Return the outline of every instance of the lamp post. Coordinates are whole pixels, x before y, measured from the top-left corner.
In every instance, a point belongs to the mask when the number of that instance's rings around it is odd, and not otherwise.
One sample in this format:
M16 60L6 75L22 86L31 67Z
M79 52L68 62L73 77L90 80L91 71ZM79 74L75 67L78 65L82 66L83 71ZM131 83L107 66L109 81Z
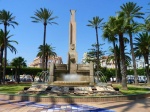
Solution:
M12 74L13 76L13 68L11 68Z
M145 64L146 73L147 75L147 70L148 64Z
M12 77L11 75L12 81L14 79L13 72L13 68L11 68L12 73Z
M149 81L149 70L148 66L150 65L146 64L145 65L146 73L148 83Z
M146 68L148 65L149 64L145 64Z
M0 84L3 80L2 79L2 64L0 62Z

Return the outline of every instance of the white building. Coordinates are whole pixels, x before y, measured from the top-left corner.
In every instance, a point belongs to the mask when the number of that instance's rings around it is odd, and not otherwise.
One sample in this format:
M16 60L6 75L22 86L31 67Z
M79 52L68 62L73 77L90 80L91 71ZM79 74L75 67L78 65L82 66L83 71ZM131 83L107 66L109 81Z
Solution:
M36 57L33 61L29 66L29 67L42 68L42 58L38 57ZM49 57L47 65L47 67L50 67L50 63L55 63L60 64L64 63L62 62L62 58L57 56L56 57L52 56L53 57Z
M102 56L100 59L100 61L101 67L114 68L115 68L115 64L113 60L111 60L108 62L107 63L108 56ZM86 52L83 54L82 63L86 64L86 62L87 64L86 59L88 59L87 52Z
M100 60L100 63L102 67L113 68L115 68L115 62L112 60L108 61L110 62L107 61L108 57L109 56L102 56ZM136 68L139 69L145 68L146 65L143 58L136 60ZM88 58L87 53L86 51L83 55L82 62L82 63L86 64L87 63L86 60ZM133 69L133 65L132 64L134 63L131 62L131 65L126 68L129 69ZM150 62L149 61L149 63L150 63Z

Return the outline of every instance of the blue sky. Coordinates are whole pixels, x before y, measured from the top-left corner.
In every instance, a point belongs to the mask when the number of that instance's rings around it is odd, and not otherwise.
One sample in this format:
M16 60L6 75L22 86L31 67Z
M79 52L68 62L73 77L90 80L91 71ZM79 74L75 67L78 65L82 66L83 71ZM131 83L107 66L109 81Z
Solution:
M76 33L77 43L78 63L81 63L81 60L83 56L83 53L89 51L87 50L91 48L91 45L95 43L96 42L95 31L93 28L85 26L88 24L88 20L92 20L93 17L98 16L101 18L104 18L103 22L107 22L110 15L111 16L115 16L115 13L120 10L120 6L124 3L130 1L134 2L138 5L143 7L142 12L146 12L148 8L150 9L149 5L148 7L149 0L0 0L0 10L4 9L11 12L15 17L16 15L15 22L16 20L19 24L17 27L16 25L14 30L11 26L7 28L10 30L10 35L15 35L10 39L12 40L16 40L20 44L13 44L16 48L18 52L16 53L18 54L11 53L8 49L8 57L7 57L9 61L16 57L21 56L26 60L28 65L31 63L36 56L38 52L38 47L43 44L43 24L41 23L31 23L32 19L29 17L34 16L34 12L38 9L43 8L48 8L48 9L53 11L53 16L58 16L58 18L54 20L59 24L57 25L47 25L46 43L51 45L55 47L55 51L58 55L62 57L64 63L67 63L67 56L69 48L68 49L69 41L69 29L70 13L70 9L72 9L76 10L76 15L77 35ZM99 28L99 40L100 44L104 43L106 44L102 46L104 50L108 51L108 49L111 44L106 41L103 40L101 36L102 32ZM3 25L0 25L0 28L3 29Z

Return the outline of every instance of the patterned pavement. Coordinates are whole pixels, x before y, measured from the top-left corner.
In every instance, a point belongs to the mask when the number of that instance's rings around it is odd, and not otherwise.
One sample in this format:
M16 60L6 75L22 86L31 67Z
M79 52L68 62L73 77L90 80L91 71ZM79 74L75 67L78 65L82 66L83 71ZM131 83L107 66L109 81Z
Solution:
M27 101L15 101L0 99L0 112L114 112L116 111L106 109L104 108L99 108L92 106L90 106L82 104L46 104L45 102L45 104L33 102Z
M6 100L0 99L0 112L150 112L150 97L149 97L145 99L127 100L125 101L114 101L96 102L79 102L81 103L75 102L74 104L70 104L66 102L62 103L50 102L34 102L24 101Z

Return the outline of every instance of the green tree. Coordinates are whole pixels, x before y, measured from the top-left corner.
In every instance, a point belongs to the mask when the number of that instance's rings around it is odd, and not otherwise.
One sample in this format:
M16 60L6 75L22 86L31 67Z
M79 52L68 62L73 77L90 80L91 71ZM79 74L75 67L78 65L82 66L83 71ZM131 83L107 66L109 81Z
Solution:
M46 68L46 72L47 71L48 59L52 56L56 56L58 55L54 52L54 48L50 45L46 44L45 47L45 56L46 64L45 62L46 66L45 64ZM39 51L37 55L37 56L42 57L43 55L43 53L42 52L44 47L42 46L44 45L40 45L38 49L39 49Z
M115 22L116 18L114 17L109 17L109 18L108 22L106 22L103 28L103 37L105 41L107 38L108 42L109 42L113 44L114 52L115 67L116 82L117 82L119 77L118 78L119 73L118 75L117 61L117 56L120 56L116 54L116 48L115 50L116 44L116 42L119 40L116 38L117 34L115 28Z
M43 51L42 61L42 65L43 71L45 68L44 69L45 58L45 50L46 36L46 28L47 24L53 25L51 24L57 24L57 23L53 21L53 20L57 18L55 15L55 17L51 17L53 16L53 12L51 10L44 8L40 8L40 10L36 10L35 15L34 13L34 17L30 17L34 20L31 22L39 23L39 22L43 23L44 27L44 31L43 42L43 49L42 53Z
M19 57L14 58L10 64L10 65L15 67L15 78L18 83L20 82L20 72L21 68L26 67L27 67L26 60L22 57L19 56Z
M99 45L98 32L98 28L103 27L101 25L103 24L101 23L103 19L104 18L100 18L97 16L95 17L93 17L93 19L88 21L89 23L87 26L94 28L96 32L96 40L97 54L97 72L100 68L100 62L99 57L99 53L100 49L99 51Z
M121 78L121 69L120 68L121 68L120 61L121 61L121 57L120 57L120 49L118 45L115 46L115 48L112 48L110 47L109 51L110 51L110 55L108 56L107 62L114 61L115 60L115 57L114 57L114 51L116 51L117 58L116 58L117 59L117 68L118 68L117 73L118 74L118 80L121 81L123 79ZM129 66L131 64L131 59L128 52L125 52L125 59L127 59L125 60L126 61L126 65L128 65ZM126 47L125 47L126 48ZM114 49L115 49L115 50ZM125 49L126 50L126 49ZM117 80L117 79L116 80Z
M14 25L18 25L19 24L15 21L13 20L15 20L15 16L13 16L13 14L8 11L4 10L1 10L0 13L0 24L3 24L4 26L4 34L5 34L3 38L4 38L4 53L5 51L4 55L5 53L4 58L5 60L4 61L3 76L3 83L5 80L6 68L7 54L7 37L6 39L7 35L7 26L12 26L14 29Z
M136 67L136 63L134 54L133 45L133 38L132 33L136 33L137 32L139 28L137 23L134 22L134 18L142 18L143 20L143 15L145 14L139 11L143 8L139 6L137 6L137 3L130 2L126 2L128 3L121 5L123 6L120 6L125 15L125 20L126 18L127 24L126 29L129 35L130 39L130 45L132 57L133 65L135 80L135 84L138 84L138 77Z
M145 19L144 20L144 24L141 25L142 29L142 31L147 32L149 32L150 34L150 16L149 16Z
M127 80L126 82L127 68L125 58L125 44L124 33L126 32L125 28L126 22L124 18L125 18L125 16L124 12L118 12L116 18L115 22L114 20L115 24L115 28L119 38L119 42L120 52L121 59L120 64L121 62L121 67L122 81L122 89L125 89L126 91L127 87Z
M136 57L140 57L138 58L143 57L144 57L145 64L147 64L148 66L146 66L146 70L147 78L148 79L147 82L150 83L150 77L149 70L149 58L150 44L150 36L147 32L145 33L140 33L135 39L134 47L135 45L134 49Z
M5 34L2 29L1 31L0 29L0 64L1 62L0 67L0 72L1 70L0 75L0 84L2 80L2 65L4 65L4 60L3 56L4 48L4 38L3 38ZM18 44L18 42L14 40L10 40L10 38L14 35L9 35L9 32L6 33L6 34L7 48L13 53L14 51L15 55L17 51L16 48L10 43L14 43ZM7 66L7 62L6 60L6 64Z
M91 60L95 65L97 62L97 44L92 44L92 48L87 50L89 50L89 52L87 52L86 62L89 63L90 63ZM99 52L98 56L101 57L104 55L105 51L99 50ZM102 44L98 45L100 46L104 45ZM99 61L101 59L100 57ZM97 68L96 69L97 71Z

